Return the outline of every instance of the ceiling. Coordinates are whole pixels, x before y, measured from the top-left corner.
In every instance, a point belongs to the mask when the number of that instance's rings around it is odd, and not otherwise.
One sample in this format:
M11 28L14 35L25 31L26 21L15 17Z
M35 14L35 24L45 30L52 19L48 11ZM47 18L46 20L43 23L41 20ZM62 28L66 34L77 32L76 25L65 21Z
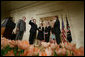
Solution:
M32 9L35 10L40 9L41 11L44 10L48 9L53 10L49 8L53 7L57 7L56 8L56 10L60 10L60 8L67 7L69 7L70 4L70 6L74 5L72 6L84 4L84 2L83 1L79 2L81 1L1 1L1 17L5 17L5 16L10 14L11 11L22 8L27 7L29 7L29 9L33 7L37 7ZM83 3L82 4L82 2L83 2ZM56 5L57 6L55 6L55 5Z
M9 11L23 7L27 5L30 5L36 3L36 1L2 1L1 4L1 9L4 10Z
M34 4L40 3L55 3L55 1L1 1L1 10L4 11L5 10L6 11L10 11L21 8L26 6L30 6ZM56 4L66 4L66 5L70 4L74 4L75 2L76 1L72 2L74 1L69 2L65 1L56 1ZM43 5L44 4L42 4L42 5Z

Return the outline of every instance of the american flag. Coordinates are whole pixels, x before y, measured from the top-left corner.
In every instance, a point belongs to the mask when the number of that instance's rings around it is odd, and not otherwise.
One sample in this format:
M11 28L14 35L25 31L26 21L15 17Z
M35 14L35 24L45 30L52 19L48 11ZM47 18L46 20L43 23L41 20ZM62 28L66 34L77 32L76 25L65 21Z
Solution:
M67 33L67 39L69 43L70 41L71 43L72 39L70 28L67 17L66 16L66 21Z
M62 41L64 42L68 41L66 39L66 33L64 29L64 22L62 18Z

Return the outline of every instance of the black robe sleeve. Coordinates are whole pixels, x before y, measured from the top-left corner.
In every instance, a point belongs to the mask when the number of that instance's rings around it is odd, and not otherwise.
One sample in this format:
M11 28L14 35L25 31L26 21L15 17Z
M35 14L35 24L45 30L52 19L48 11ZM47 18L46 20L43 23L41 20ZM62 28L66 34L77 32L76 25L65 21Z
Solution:
M38 24L34 24L30 19L29 23L31 26L30 32L36 32L38 30L37 25Z
M34 24L31 19L29 22L30 25L33 25Z

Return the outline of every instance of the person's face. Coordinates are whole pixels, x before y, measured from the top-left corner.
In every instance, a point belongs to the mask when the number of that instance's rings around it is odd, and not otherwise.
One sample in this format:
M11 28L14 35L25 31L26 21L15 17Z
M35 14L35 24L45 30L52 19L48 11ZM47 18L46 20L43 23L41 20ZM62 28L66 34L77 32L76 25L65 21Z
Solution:
M24 22L26 19L26 17L21 18L23 19Z
M43 23L41 23L41 26L43 26Z
M58 19L58 17L56 16L52 17L55 19Z
M33 22L36 24L36 20L34 18Z
M50 21L49 22L48 20L47 25L50 25Z

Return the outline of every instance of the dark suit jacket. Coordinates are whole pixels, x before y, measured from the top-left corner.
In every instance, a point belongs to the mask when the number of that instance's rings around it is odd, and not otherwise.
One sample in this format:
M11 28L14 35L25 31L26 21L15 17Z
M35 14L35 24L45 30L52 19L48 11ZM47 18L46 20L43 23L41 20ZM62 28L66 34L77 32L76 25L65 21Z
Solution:
M60 34L61 33L60 28L60 22L57 18L56 21L54 24L54 28L55 32L53 33L57 34Z
M30 19L29 23L31 26L30 32L35 33L36 33L37 29L38 31L37 24L34 24Z
M26 23L22 20L20 19L17 25L17 28L19 28L19 31L26 31Z

